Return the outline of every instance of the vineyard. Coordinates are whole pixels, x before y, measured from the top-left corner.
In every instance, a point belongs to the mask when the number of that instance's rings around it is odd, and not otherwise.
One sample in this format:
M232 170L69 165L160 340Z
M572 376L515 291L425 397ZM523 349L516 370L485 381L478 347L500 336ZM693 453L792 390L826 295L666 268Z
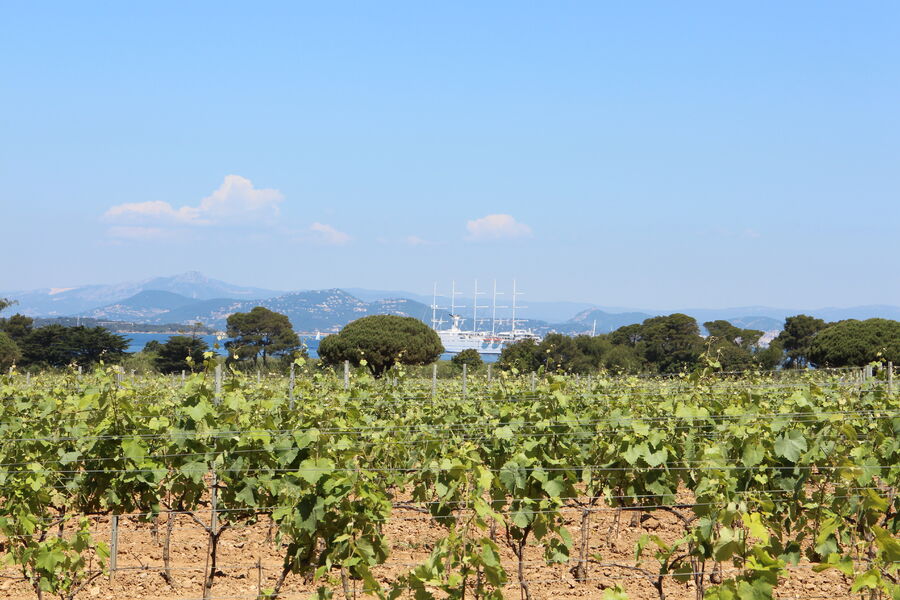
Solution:
M5 561L0 572L0 594L10 598L363 598L534 599L567 598L641 599L900 598L900 401L887 370L722 374L713 365L673 378L487 374L437 382L401 371L376 381L361 369L347 375L303 370L292 378L223 371L209 363L204 371L184 377L131 378L108 366L90 373L0 376L0 540Z

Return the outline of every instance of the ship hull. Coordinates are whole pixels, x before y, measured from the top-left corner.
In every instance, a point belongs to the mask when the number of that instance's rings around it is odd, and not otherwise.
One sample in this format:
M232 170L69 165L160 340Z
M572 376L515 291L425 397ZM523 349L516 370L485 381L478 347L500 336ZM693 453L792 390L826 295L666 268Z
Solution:
M490 355L499 355L507 345L526 339L533 339L537 342L541 339L532 335L524 335L514 338L494 336L449 330L437 331L446 353L456 354L468 349L475 349L479 354Z
M474 349L480 354L499 355L505 345L501 339L480 336L460 334L455 332L446 331L444 332L438 332L446 353L456 354L468 349Z

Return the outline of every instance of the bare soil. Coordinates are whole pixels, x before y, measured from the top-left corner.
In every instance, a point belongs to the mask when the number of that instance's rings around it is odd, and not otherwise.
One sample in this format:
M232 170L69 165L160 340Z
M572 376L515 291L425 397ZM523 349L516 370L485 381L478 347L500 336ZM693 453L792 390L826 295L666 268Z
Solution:
M582 513L575 509L565 511L567 525L574 538L573 561L565 565L544 565L541 549L536 544L526 549L526 574L533 600L576 598L601 598L605 589L620 584L632 600L658 600L658 593L646 576L625 566L635 566L634 547L641 534L651 533L670 543L683 536L685 527L675 514L659 510L649 513L621 512L617 525L614 509L602 508L590 516L589 556L599 554L604 562L622 566L589 565L587 581L577 582L572 570L578 555ZM100 576L84 588L77 598L148 600L158 598L202 599L209 535L190 515L174 515L170 548L171 584L163 577L163 551L167 515L162 514L154 530L153 524L122 516L119 522L117 569L111 577ZM217 599L249 599L258 597L260 589L273 587L281 571L282 557L268 516L253 524L240 524L224 532L219 543L219 569L210 597ZM374 570L385 585L426 559L434 543L446 534L427 514L406 509L396 509L385 529L392 548L388 563ZM851 598L849 581L835 570L815 574L807 563L792 568L776 589L776 597L794 600L817 598ZM0 597L13 600L37 598L35 593L14 568L7 566L0 573ZM502 542L502 531L498 531L498 542L504 550L502 557L511 581L504 590L505 598L520 598L515 555ZM316 586L299 576L289 575L282 589L282 598L309 598ZM664 584L666 600L694 600L697 594L693 583L682 584L668 578ZM93 520L94 539L110 541L110 520L104 517ZM653 572L656 568L651 551L646 552L641 565ZM332 581L336 599L342 597L340 582ZM199 519L209 519L209 512L196 514ZM708 565L707 582L713 567ZM727 578L729 565L723 565Z

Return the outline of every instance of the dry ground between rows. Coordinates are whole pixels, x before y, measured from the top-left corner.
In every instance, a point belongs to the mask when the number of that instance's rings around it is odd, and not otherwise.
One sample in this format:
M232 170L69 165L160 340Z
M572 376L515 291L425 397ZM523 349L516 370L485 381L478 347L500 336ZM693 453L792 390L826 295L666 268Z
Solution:
M150 600L156 598L199 599L203 597L203 585L209 535L188 515L175 515L170 546L171 585L163 577L163 545L166 529L166 514L158 520L156 536L150 523L122 517L119 523L117 569L112 578L98 577L79 594L79 598ZM261 588L273 587L281 570L281 548L273 541L271 521L264 515L258 523L238 524L223 533L219 543L219 570L211 596L220 599L256 598ZM621 585L632 600L654 600L659 597L650 582L642 574L623 568L591 565L587 581L579 582L571 572L574 562L566 565L545 565L540 547L530 546L526 551L526 575L534 600L602 597L604 588ZM654 533L667 542L673 542L685 534L682 523L673 513L657 510L636 520L631 512L623 512L616 528L614 510L604 508L591 514L589 544L590 554L600 554L605 562L634 566L634 547L641 534ZM387 563L374 569L378 579L386 585L427 558L434 542L445 536L445 530L424 513L396 508L384 531L392 549ZM776 596L783 599L850 598L849 581L835 570L815 574L808 564L802 563L782 579L776 590ZM37 597L27 583L13 579L19 573L7 565L0 580L0 597L16 600ZM521 597L516 578L516 558L497 535L510 582L504 590L504 597L514 599ZM298 575L289 575L282 589L282 598L307 598L316 588ZM667 580L664 587L667 600L694 600L694 585ZM574 509L565 511L566 523L574 539L573 558L577 558L581 513ZM96 539L109 541L110 523L108 518L99 518L91 525ZM648 551L642 565L654 571L656 564ZM335 598L343 596L337 583ZM200 512L197 517L208 519L210 514Z

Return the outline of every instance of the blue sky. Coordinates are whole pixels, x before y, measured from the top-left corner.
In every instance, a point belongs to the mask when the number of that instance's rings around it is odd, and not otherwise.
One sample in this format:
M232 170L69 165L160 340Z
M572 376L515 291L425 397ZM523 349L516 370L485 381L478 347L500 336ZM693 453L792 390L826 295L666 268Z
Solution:
M0 11L0 191L5 255L0 290L133 280L194 270L236 283L281 289L351 286L428 292L434 282L517 278L531 300L564 299L637 307L806 306L900 303L897 269L900 205L900 6L891 2L613 3L184 3L4 3Z

